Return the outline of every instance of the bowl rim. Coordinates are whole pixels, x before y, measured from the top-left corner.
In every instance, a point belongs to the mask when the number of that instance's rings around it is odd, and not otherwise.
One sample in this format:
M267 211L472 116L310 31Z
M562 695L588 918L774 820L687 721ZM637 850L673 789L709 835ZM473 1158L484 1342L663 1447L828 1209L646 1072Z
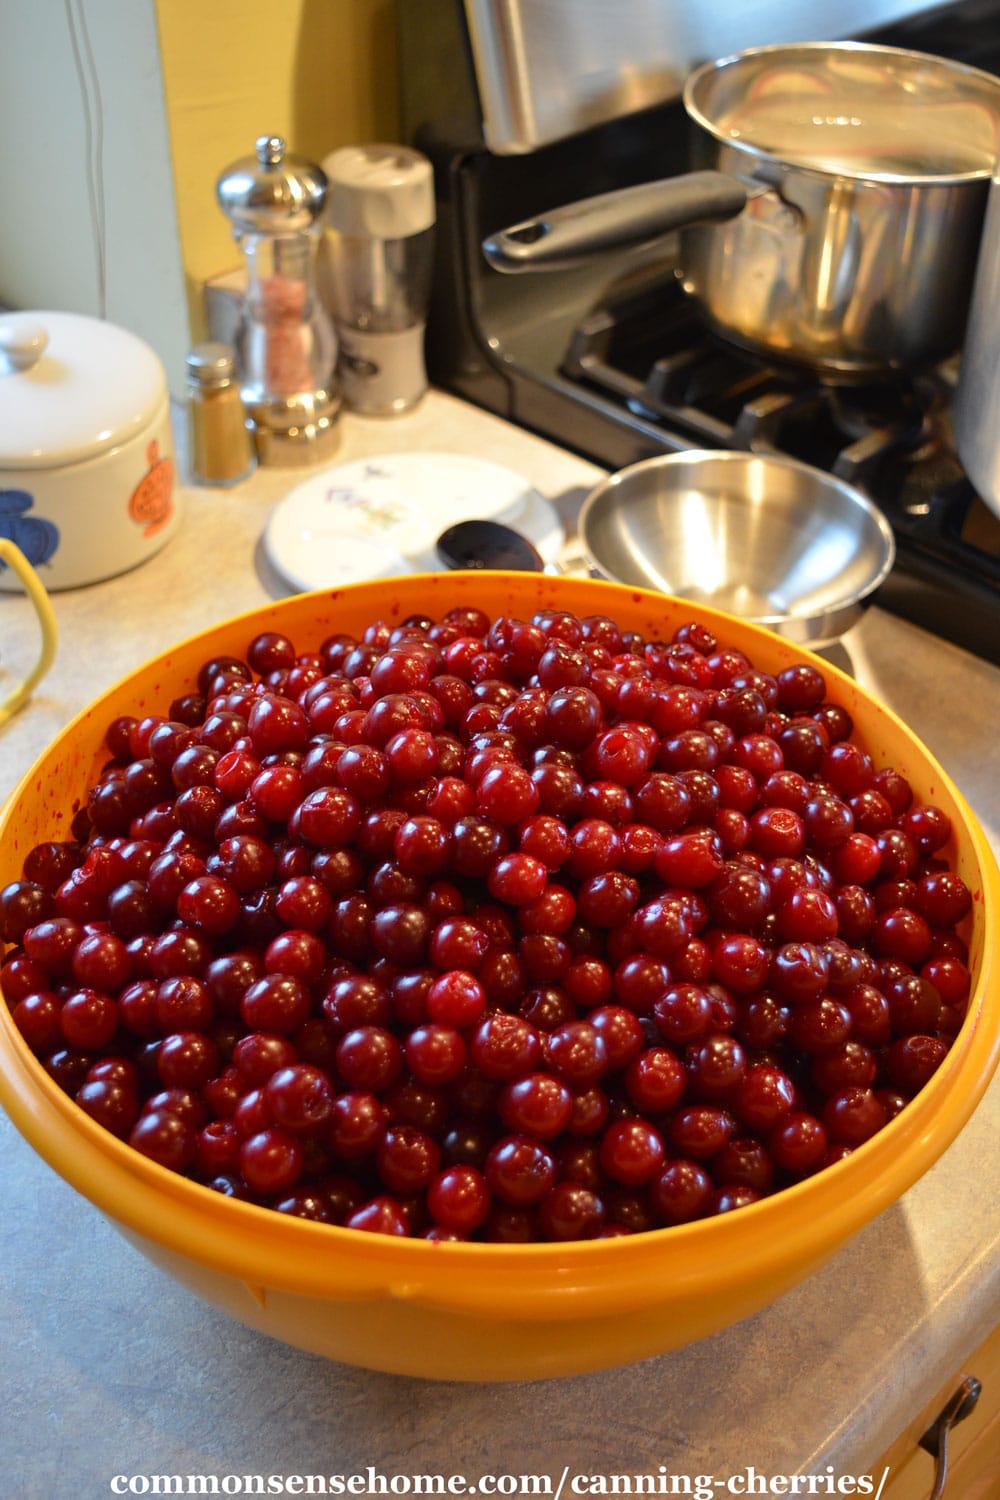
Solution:
M105 708L151 678L163 681L161 711L182 685L169 671L192 670L226 640L296 622L303 635L306 620L317 643L345 606L384 619L387 586L395 592L395 614L432 611L435 593L444 608L530 594L534 608L564 607L578 613L642 612L672 628L694 614L769 671L804 659L821 669L841 702L860 705L921 764L952 817L957 817L978 875L973 1004L941 1067L905 1110L846 1159L735 1213L620 1238L541 1244L438 1243L317 1224L220 1195L149 1160L99 1126L52 1080L17 1031L6 1003L0 1002L0 1102L31 1145L68 1182L120 1225L161 1248L253 1286L327 1298L396 1298L496 1319L558 1320L594 1310L619 1314L698 1293L721 1299L796 1265L796 1278L824 1260L921 1177L968 1122L1000 1061L1000 871L989 842L961 793L927 747L891 710L834 665L778 635L706 606L601 580L478 571L375 580L297 595L230 617L190 636L129 672L71 720L25 774L0 813L0 845L6 848L21 805L86 730L94 746L110 719ZM77 767L91 777L98 763L93 753Z
M851 482L785 454L764 454L740 450L688 449L652 455L604 476L589 490L582 503L578 524L580 548L588 564L606 580L631 588L650 588L620 577L600 558L588 533L595 513L603 501L628 504L628 495L620 496L616 493L638 475L693 466L697 468L718 464L744 470L753 466L786 470L803 476L818 489L836 494L866 517L881 542L881 559L877 569L860 592L852 589L812 609L776 611L760 615L735 617L774 630L786 625L805 623L818 616L829 617L853 611L859 612L889 577L896 560L897 547L893 528L881 508ZM692 608L716 608L710 602L681 594L667 595L687 600ZM655 498L669 505L677 496L667 490ZM848 627L841 624L838 634Z

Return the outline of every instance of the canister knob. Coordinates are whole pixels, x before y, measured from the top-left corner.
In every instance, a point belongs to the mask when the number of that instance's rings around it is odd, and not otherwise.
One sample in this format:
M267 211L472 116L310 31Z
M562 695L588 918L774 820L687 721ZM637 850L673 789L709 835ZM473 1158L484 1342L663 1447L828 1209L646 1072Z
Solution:
M32 318L11 318L0 321L0 374L5 365L10 372L30 369L40 359L48 344L48 334L43 325Z

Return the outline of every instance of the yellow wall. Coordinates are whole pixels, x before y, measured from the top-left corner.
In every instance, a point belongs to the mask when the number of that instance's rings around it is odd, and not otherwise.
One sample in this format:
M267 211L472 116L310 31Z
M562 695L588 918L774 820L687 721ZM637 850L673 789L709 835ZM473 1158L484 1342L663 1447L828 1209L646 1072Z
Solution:
M399 104L396 47L396 0L232 0L155 0L181 254L194 338L204 335L201 287L205 279L237 265L241 260L215 196L215 181L233 160L252 153L255 139L263 133L284 135L290 149L318 161L341 144L398 139Z

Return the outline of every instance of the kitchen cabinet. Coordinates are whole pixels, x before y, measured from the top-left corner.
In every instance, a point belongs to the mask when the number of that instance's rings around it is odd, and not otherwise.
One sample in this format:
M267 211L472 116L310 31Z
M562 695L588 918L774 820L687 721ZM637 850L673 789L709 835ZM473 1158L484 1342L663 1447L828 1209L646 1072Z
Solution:
M891 1473L882 1500L928 1500L934 1485L935 1461L920 1442L950 1403L961 1394L963 1383L971 1377L979 1382L980 1392L974 1407L964 1419L951 1428L948 1438L948 1472L942 1500L996 1500L1000 1493L1000 1330L998 1326L913 1420L888 1449L872 1472L880 1475L887 1466Z

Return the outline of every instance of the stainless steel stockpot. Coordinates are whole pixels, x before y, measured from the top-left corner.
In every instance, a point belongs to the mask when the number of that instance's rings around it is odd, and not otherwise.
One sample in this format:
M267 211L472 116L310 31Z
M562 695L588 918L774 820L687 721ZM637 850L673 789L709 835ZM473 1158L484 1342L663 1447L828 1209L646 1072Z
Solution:
M1000 174L991 186L976 275L966 339L963 348L952 412L956 446L965 469L984 502L1000 516Z
M691 172L567 205L495 234L483 246L488 261L503 272L564 267L595 251L640 243L681 228L679 276L712 325L731 339L764 355L806 363L835 375L856 378L940 359L961 345L990 180L1000 149L1000 78L976 69L904 49L846 42L781 45L751 49L699 67L686 81L682 98L694 135Z

